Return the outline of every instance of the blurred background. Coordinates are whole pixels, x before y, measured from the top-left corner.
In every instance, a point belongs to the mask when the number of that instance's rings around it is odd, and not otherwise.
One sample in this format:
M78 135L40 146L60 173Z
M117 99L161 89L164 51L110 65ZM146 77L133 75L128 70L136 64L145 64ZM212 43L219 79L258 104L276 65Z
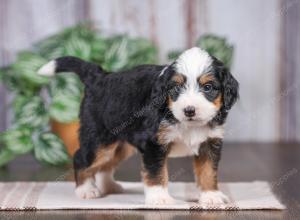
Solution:
M22 4L17 0L0 0L0 64L1 68L0 105L0 140L1 144L0 165L4 165L18 156L32 151L36 159L47 164L59 164L68 161L67 153L72 154L78 144L76 134L78 123L77 117L82 87L76 76L66 73L51 80L35 75L36 70L50 59L63 55L74 55L98 63L108 70L116 70L125 69L141 63L169 63L181 51L196 45L201 46L225 62L240 83L240 99L229 115L225 140L231 143L295 143L300 141L300 0L257 0L239 1L229 0L225 1L209 0L109 0L23 0Z

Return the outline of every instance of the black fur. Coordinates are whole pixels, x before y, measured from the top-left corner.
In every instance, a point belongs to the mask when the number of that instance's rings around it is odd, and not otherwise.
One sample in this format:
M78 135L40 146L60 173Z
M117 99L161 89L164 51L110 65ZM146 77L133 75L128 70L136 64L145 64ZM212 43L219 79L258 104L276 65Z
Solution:
M178 123L168 108L167 102L168 96L175 100L178 96L181 88L169 79L175 74L172 64L160 75L165 66L151 65L142 65L127 71L112 73L105 72L102 68L94 64L86 62L74 57L64 57L56 59L56 72L67 71L72 71L78 74L85 85L84 97L81 105L80 118L80 150L77 151L74 158L74 167L77 171L90 166L100 145L108 145L118 141L125 141L133 145L141 152L145 168L149 175L153 177L157 175L162 167L162 162L166 156L166 150L158 144L157 135L158 129L162 119L167 120L171 123ZM214 74L217 78L220 84L214 86L223 93L223 105L217 116L211 121L211 125L219 124L223 124L227 116L227 113L238 97L238 83L223 65L223 64L215 59L213 67Z
M117 141L126 141L136 147L143 155L145 169L154 175L160 169L159 160L165 157L166 152L160 149L156 139L156 133L160 122L167 113L165 101L167 95L165 85L172 73L166 73L162 77L158 77L164 67L165 66L147 65L140 66L128 71L110 74L103 71L100 67L73 57L64 57L56 60L57 67L55 71L72 71L78 74L85 85L84 97L81 105L80 118L81 125L80 130L80 150L77 151L74 158L74 166L75 170L89 167L94 159L96 151L100 145L108 145Z
M75 57L69 56L64 56L66 57L62 57L55 60L56 64L56 67L55 72L73 72L77 74L80 78L83 83L87 85L93 82L94 80L99 79L101 73L104 73L103 69L100 67L92 63L86 62L84 62L80 59Z
M200 148L199 149L198 156L206 157L210 160L212 161L214 170L217 170L218 166L221 156L222 144L223 144L222 139L218 138L210 138L208 139L202 143Z
M230 72L227 67L223 66L225 65L213 56L212 72L217 78L221 85L220 87L220 91L223 95L222 96L222 106L220 110L213 120L209 123L212 125L220 125L225 123L228 113L228 112L237 100L239 97L239 84L238 82L233 76Z

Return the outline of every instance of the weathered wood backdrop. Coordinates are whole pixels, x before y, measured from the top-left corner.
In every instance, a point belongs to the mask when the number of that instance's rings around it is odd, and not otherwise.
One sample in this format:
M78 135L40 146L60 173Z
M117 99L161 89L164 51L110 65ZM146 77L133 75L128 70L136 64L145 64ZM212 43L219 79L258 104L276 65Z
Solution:
M93 20L98 27L107 33L128 33L133 36L142 36L150 39L159 46L161 62L165 61L166 54L170 49L185 48L192 46L198 36L205 33L212 33L227 37L230 42L235 45L235 54L232 72L240 81L241 93L241 99L232 112L228 122L227 140L236 141L251 141L255 142L280 141L300 141L300 98L299 94L300 78L300 59L300 0L251 0L243 1L229 0L225 1L209 0L69 0L63 1L59 0L0 0L0 65L6 65L13 61L18 50L30 47L31 43L56 32L67 26L71 26L82 20ZM7 94L0 88L1 105L0 110L0 129L4 130L7 125Z

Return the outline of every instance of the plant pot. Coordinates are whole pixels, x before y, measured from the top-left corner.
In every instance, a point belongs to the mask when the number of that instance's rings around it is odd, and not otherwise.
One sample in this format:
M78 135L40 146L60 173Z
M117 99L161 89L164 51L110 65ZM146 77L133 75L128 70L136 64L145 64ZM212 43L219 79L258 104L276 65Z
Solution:
M57 121L53 119L51 119L50 122L51 128L53 133L54 133L61 138L66 147L66 149L69 155L72 157L79 148L79 137L78 132L80 124L78 121L67 123L62 123Z

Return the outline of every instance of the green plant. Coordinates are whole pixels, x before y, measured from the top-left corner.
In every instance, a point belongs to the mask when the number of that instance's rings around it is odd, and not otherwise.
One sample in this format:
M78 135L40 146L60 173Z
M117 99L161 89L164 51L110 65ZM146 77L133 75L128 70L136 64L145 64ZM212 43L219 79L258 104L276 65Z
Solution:
M209 54L214 56L225 64L226 67L230 68L232 63L233 54L233 50L234 50L233 46L228 43L226 39L215 35L209 34L208 35L204 35L199 38L196 42L196 46L197 46L207 51ZM183 50L176 50L169 53L168 52L168 57L170 60L174 60Z
M121 35L106 37L102 34L94 30L87 25L79 25L75 27L68 28L57 34L41 41L35 44L31 50L18 53L16 61L10 66L1 70L0 79L3 83L13 94L13 99L11 105L13 112L13 116L12 127L0 134L0 166L4 165L18 155L30 152L33 152L37 160L47 164L58 165L68 163L69 159L62 141L54 134L49 130L49 119L51 118L63 123L72 122L78 120L78 115L83 89L81 82L75 74L69 73L60 74L50 79L36 74L36 71L49 60L62 56L69 55L78 57L91 62L97 63L109 71L115 71L132 67L139 64L152 63L157 63L157 49L150 41L140 38L132 38L126 35Z

